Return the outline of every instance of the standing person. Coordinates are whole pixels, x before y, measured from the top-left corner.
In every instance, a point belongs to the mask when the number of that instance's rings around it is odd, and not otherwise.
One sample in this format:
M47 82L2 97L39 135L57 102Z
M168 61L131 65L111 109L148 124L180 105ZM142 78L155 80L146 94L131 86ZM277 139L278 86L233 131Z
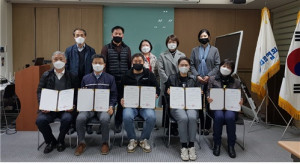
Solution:
M120 26L116 26L111 29L112 35L112 42L106 45L102 48L101 53L107 59L106 68L106 72L114 76L116 82L118 93L122 92L121 91L121 78L125 73L125 72L131 68L131 51L129 47L122 41L124 37L124 28ZM117 133L121 132L122 117L123 109L121 103L120 105L120 100L123 95L118 94L118 104L115 121L115 129Z
M94 54L92 58L93 73L84 76L81 85L82 88L103 89L109 89L110 91L109 103L109 107L106 112L99 112L87 111L79 112L78 116L76 120L76 127L78 138L78 147L76 148L75 155L78 156L82 154L86 150L85 134L87 121L96 115L100 122L101 126L102 139L101 154L105 155L109 153L109 144L108 146L110 123L110 118L114 111L114 107L117 101L117 90L114 78L113 76L103 71L106 62L104 56L98 54Z
M71 110L56 112L43 110L39 110L38 116L36 120L36 124L39 130L42 134L47 145L44 150L44 154L50 153L54 148L57 148L57 151L61 152L65 150L65 141L64 143L65 136L69 130L73 118L71 113L74 109L69 109ZM74 88L75 91L74 96L74 106L76 103L76 95L78 83L78 78L72 73L65 69L66 59L64 52L57 51L52 54L52 62L54 69L44 72L40 80L37 90L38 102L40 102L41 94L42 89L45 88L55 90L62 90ZM53 134L51 128L49 124L53 122L56 118L60 118L61 125L60 126L60 132L57 140Z
M150 138L151 133L155 125L156 121L156 117L155 110L150 108L124 108L123 113L123 117L124 127L127 133L128 139L130 140L126 150L130 153L134 152L136 147L137 147L138 143L134 128L134 121L135 117L139 115L145 120L144 125L142 133L140 137L139 145L143 150L145 152L151 152L151 147L148 141ZM160 89L155 78L154 74L147 69L143 67L144 63L144 57L141 53L137 53L132 56L132 61L133 65L131 69L127 71L125 75L123 75L121 83L122 92L119 94L122 95L121 104L124 107L123 91L125 85L138 86L152 86L156 87L156 99L160 93Z
M198 34L198 39L201 45L194 48L193 48L190 59L191 59L191 70L194 76L197 76L197 81L203 85L202 89L205 94L207 89L207 84L211 76L215 76L217 73L219 69L220 62L220 58L219 53L217 48L209 44L210 38L211 40L210 33L207 29L202 29ZM209 130L211 127L211 120L208 116L207 118L206 116L205 127L203 127L204 123L204 116L203 112L200 112L201 128L202 130L201 135L202 133L205 135L209 135ZM206 108L209 109L209 107Z
M91 47L85 43L86 39L87 33L84 29L80 28L75 28L73 31L73 35L75 42L75 44L69 47L65 50L66 58L67 58L66 69L67 70L78 76L79 82L78 86L79 88L83 77L83 76L92 72L92 67L91 65L92 61L91 57L95 54L95 50ZM73 126L71 131L74 132L75 127L76 123L76 119L75 119L74 118L72 125ZM90 126L87 131L90 135L92 133L92 129ZM74 112L73 115L76 118L78 114L77 112Z
M163 111L165 111L165 105L164 98L165 82L167 82L168 78L170 75L178 73L178 66L177 68L178 59L182 57L185 57L185 54L179 51L178 48L179 44L179 40L176 36L172 34L166 38L166 42L165 43L167 48L169 49L162 53L161 53L158 59L158 71L160 79L161 94L159 104L159 106L163 105ZM171 130L172 135L178 136L178 132L176 126L172 125ZM163 112L163 118L162 122L163 126L168 127L164 121L164 113L166 112ZM167 123L168 121L168 117L166 121Z
M194 142L196 141L196 133L197 125L198 113L197 109L190 109L186 110L182 109L170 109L170 113L173 118L177 121L178 125L179 134L180 140L182 146L181 151L181 158L183 161L192 160L196 160L197 158ZM179 72L175 74L171 75L166 83L166 91L165 95L169 98L166 99L169 100L170 89L171 85L173 87L199 87L199 83L197 83L195 76L187 74L190 69L190 59L189 59L185 57L178 60L178 64Z
M213 126L213 138L214 142L213 153L215 156L219 156L220 154L221 139L223 127L224 123L226 126L227 133L228 153L231 158L235 158L236 157L236 153L234 147L236 140L236 124L235 124L238 113L238 112L231 111L225 110L219 109L221 110L216 110L214 111ZM211 99L209 94L210 88L225 88L240 89L241 87L239 80L236 79L231 76L235 67L234 61L227 59L226 59L219 65L221 65L219 70L216 75L217 76L213 76L209 79L207 93L207 101L210 103L215 100ZM243 100L242 97L239 104L241 105L243 104Z

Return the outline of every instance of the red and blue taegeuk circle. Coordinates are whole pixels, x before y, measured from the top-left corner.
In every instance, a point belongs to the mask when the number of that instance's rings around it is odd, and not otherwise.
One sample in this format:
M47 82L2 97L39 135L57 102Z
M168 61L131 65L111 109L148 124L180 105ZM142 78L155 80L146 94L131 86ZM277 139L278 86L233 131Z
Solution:
M298 48L294 50L289 54L287 61L287 65L290 71L297 76L300 76L300 48Z

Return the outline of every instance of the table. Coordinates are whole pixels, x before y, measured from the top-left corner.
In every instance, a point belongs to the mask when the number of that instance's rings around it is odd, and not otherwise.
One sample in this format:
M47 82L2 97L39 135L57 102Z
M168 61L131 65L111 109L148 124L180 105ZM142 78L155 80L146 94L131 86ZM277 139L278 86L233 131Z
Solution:
M300 141L278 141L278 144L287 151L291 153L291 158L292 158L294 162L300 162Z

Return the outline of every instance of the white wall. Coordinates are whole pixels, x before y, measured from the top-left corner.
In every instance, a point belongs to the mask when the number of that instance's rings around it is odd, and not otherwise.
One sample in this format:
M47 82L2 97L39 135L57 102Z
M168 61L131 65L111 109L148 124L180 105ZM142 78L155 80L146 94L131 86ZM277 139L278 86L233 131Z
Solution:
M14 74L13 71L13 61L12 42L12 4L10 3L8 3L4 0L0 0L0 20L1 24L0 29L0 46L4 46L5 47L5 51L4 53L0 53L0 74L2 78L3 76L9 80L12 80ZM1 59L2 61L2 57L4 57L4 66L2 66Z

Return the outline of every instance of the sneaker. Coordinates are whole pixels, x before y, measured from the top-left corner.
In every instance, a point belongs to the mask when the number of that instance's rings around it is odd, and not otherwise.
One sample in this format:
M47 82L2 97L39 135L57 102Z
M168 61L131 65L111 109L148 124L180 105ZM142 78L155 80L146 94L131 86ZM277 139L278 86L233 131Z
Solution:
M181 148L181 159L184 161L188 161L189 159L189 152L187 148Z
M76 149L74 154L77 156L80 156L86 149L86 144L84 143L80 143Z
M101 149L101 154L103 155L107 155L109 152L109 148L108 143L103 143Z
M140 141L139 145L143 150L143 151L147 153L151 152L151 146L149 144L147 139L143 139L145 140Z
M189 155L189 159L193 161L197 159L197 157L195 147L190 147L192 148L188 148Z
M132 139L129 141L129 143L127 147L127 152L130 153L134 152L136 147L138 146L136 145L138 145L136 140Z

